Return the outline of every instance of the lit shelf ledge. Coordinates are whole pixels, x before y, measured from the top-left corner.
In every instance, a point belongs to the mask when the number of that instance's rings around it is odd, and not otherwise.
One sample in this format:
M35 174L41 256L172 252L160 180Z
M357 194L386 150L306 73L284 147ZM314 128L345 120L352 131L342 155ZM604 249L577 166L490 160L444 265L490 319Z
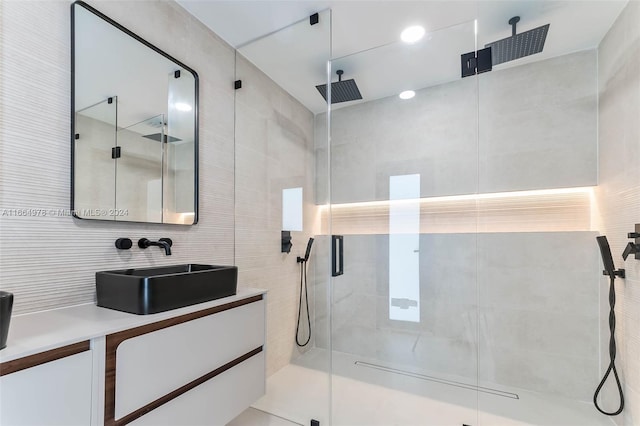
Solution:
M593 198L593 187L579 187L539 190L460 195L399 200L389 200L335 204L331 204L332 234L389 234L389 207L420 204L420 233L557 232L591 230L591 221ZM321 206L322 232L328 232L329 209L327 205ZM401 209L394 209L395 214L403 214ZM415 213L415 208L407 210Z

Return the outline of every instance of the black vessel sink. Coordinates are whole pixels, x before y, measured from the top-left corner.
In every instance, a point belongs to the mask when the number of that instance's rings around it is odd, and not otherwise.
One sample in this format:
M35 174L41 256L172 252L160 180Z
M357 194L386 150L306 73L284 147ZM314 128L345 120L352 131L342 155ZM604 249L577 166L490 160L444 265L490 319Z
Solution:
M103 307L136 314L151 314L170 310L234 295L237 289L237 267L193 264L178 265L148 268L130 269L96 272L97 305Z

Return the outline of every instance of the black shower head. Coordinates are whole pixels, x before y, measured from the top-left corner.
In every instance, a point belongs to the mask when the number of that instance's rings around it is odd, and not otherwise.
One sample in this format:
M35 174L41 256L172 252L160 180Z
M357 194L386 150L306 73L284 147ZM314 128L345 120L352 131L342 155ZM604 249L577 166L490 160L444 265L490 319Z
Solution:
M338 82L333 82L331 86L331 103L334 104L349 101L363 99L354 79L342 80L343 70L337 70L337 73L339 80ZM326 101L327 99L327 85L325 84L315 86Z
M153 134L143 135L143 137L156 141L160 142L162 138L163 135L160 133L155 133ZM171 136L165 134L164 137L164 143L181 141L181 139Z
M606 236L598 236L596 238L599 246L604 267L607 275L611 277L615 276L615 268L608 241Z
M550 23L516 35L516 24L520 21L520 17L516 16L509 20L509 24L512 25L512 36L484 45L491 48L493 66L503 63L538 53L542 52L550 25Z

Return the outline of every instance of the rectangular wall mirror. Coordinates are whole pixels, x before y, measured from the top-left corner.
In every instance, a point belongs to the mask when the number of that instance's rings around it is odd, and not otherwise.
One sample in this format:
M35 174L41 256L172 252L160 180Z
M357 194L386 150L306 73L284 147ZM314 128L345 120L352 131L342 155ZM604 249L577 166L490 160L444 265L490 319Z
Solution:
M71 5L72 37L72 181L71 207L76 218L115 221L195 225L198 218L198 78L196 72L83 2L77 1Z

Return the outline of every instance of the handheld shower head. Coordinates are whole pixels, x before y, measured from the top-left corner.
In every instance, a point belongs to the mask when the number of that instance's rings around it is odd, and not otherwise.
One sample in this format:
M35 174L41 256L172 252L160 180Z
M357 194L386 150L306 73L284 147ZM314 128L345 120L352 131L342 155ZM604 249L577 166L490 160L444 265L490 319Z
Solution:
M609 244L606 236L598 236L596 238L599 246L604 267L607 275L612 276L614 275L615 268Z
M602 272L607 275L613 279L617 276L625 278L625 269L615 270L614 262L611 253L610 247L606 236L599 236L596 237L600 250L603 263L605 270Z
M298 257L297 260L298 263L303 262L307 262L309 258L311 250L314 240L314 238L309 238L308 244L307 245L305 254L304 258Z

